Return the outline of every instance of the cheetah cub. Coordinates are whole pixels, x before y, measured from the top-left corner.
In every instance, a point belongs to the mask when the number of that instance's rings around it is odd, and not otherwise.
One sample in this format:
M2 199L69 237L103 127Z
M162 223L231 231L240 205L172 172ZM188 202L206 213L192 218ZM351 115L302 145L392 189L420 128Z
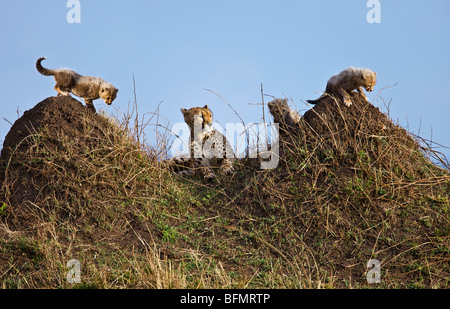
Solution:
M352 105L351 96L347 93L356 90L367 100L365 93L364 95L363 87L369 92L373 91L373 87L374 87L377 81L376 73L366 68L361 68L349 67L340 73L331 77L328 82L325 92L321 97L315 100L307 100L308 103L312 104L316 104L323 98L328 95L339 95L343 100L344 104L348 107Z
M47 58L41 56L36 63L36 67L39 73L46 76L54 76L56 82L55 89L58 92L58 96L68 96L72 93L77 96L83 98L88 108L96 112L93 102L93 100L101 98L104 100L107 105L111 105L117 96L118 90L113 85L98 77L83 76L69 69L62 69L62 68L53 70L45 68L40 63Z
M190 140L189 144L190 158L172 158L172 165L178 167L183 167L187 166L190 168L175 172L179 175L191 175L200 170L203 175L205 180L209 181L214 179L215 175L212 168L219 167L223 173L230 174L233 170L233 163L235 156L234 152L226 137L213 127L213 115L207 104L203 107L195 107L188 109L181 108L181 111L190 130Z
M301 119L301 115L290 107L287 99L276 99L268 103L269 110L272 115L274 119L274 122L284 126L290 127L294 127Z

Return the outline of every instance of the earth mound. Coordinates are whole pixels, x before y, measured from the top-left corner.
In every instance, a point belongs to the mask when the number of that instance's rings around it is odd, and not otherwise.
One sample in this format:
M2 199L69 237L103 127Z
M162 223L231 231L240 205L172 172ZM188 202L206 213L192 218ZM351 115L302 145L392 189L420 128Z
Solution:
M61 96L59 97L50 97L39 103L31 109L25 112L13 125L5 138L2 151L0 156L1 160L7 160L13 149L18 145L23 143L27 137L38 132L45 127L51 134L56 135L56 132L66 132L70 138L76 138L81 128L79 127L81 124L79 120L93 113L80 102L69 96ZM25 147L19 147L18 151L23 150Z
M353 105L348 107L330 97L323 100L306 113L296 128L282 138L278 168L261 171L257 160L247 158L239 160L232 175L218 175L216 184L204 184L202 177L183 178L172 175L158 154L134 137L129 128L139 126L136 122L130 125L128 116L122 124L103 115L93 114L78 101L64 97L50 98L40 103L16 122L5 140L5 149L2 153L0 200L0 279L5 287L51 288L74 287L66 281L67 261L78 258L83 268L81 287L120 288L243 288L448 287L449 236L450 174L432 163L412 136L356 93L352 95ZM378 286L368 283L368 260L380 261L382 282Z
M422 161L424 153L424 148L411 134L388 118L388 116L356 92L351 92L351 96L353 104L349 107L345 106L341 101L331 96L325 97L315 106L304 114L301 124L301 134L309 141L319 141L317 146L323 153L317 157L323 159L323 155L330 161L331 157L339 160L334 162L341 168L346 167L353 168L361 159L367 161L373 167L388 169L395 169L414 174L419 177L424 176L422 166L417 160Z
M236 229L259 235L270 235L271 245L277 244L272 253L277 252L291 262L296 259L320 265L314 275L318 275L325 270L338 278L356 282L361 285L366 284L367 261L374 259L381 261L386 286L411 286L423 278L418 271L425 260L432 259L437 262L435 270L443 277L449 276L444 264L447 254L435 254L443 248L448 248L448 241L438 237L448 234L448 212L450 188L450 175L447 170L438 167L431 162L424 147L409 133L357 93L351 93L353 105L349 107L332 97L325 98L305 113L295 130L280 140L279 166L275 170L257 171L244 175L239 174L224 189L224 195L230 197L229 202L232 206L223 211L238 219L234 221ZM440 282L440 287L445 285L445 280ZM419 249L412 255L412 248Z
M107 139L113 127L107 119L94 113L76 99L68 96L48 97L23 114L13 125L5 138L0 160L5 168L5 173L1 173L0 180L8 185L9 203L17 209L21 208L26 201L34 203L51 191L52 185L62 181L61 175L71 172L70 166L77 162L69 162L72 156L86 156L85 152L93 149L102 144L104 139ZM59 167L61 174L54 172L44 173L45 167L49 162ZM22 220L25 225L28 220Z

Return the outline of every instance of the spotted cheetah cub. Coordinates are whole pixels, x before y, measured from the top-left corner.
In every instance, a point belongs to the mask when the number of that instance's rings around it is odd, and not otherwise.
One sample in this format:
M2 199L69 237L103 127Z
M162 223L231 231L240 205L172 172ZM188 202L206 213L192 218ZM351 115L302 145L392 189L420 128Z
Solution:
M207 104L203 107L196 107L189 109L180 108L185 120L190 130L190 140L189 144L190 154L190 158L172 158L172 165L179 168L187 166L190 168L175 172L180 175L191 175L200 170L203 175L205 180L212 180L216 177L212 169L213 168L219 167L223 173L230 174L233 170L233 163L235 156L234 152L226 137L213 127L213 115Z
M290 107L287 99L276 99L268 103L269 110L272 115L274 119L274 123L278 123L282 126L294 127L301 119L301 115Z
M68 96L72 93L77 96L83 98L88 108L95 112L95 108L92 100L102 98L107 105L111 105L117 96L118 90L113 85L98 77L83 76L69 69L57 69L53 70L45 68L40 63L47 58L42 57L37 60L36 65L37 70L43 75L48 76L54 76L56 83L54 87L58 94L58 96Z
M373 91L373 87L374 87L377 81L376 73L366 68L361 68L349 67L340 73L331 77L328 82L325 92L321 97L315 100L307 100L308 103L312 104L316 104L323 98L328 95L339 95L343 100L344 104L348 107L352 105L351 96L347 93L356 90L367 100L365 93L364 95L363 87L369 92Z

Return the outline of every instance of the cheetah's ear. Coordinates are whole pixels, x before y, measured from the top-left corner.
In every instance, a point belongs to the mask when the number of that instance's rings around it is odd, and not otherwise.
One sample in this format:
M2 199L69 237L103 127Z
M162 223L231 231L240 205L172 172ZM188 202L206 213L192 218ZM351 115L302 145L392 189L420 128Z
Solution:
M183 113L183 116L187 111L185 108L181 108L181 112Z
M209 109L208 105L206 105L202 108Z

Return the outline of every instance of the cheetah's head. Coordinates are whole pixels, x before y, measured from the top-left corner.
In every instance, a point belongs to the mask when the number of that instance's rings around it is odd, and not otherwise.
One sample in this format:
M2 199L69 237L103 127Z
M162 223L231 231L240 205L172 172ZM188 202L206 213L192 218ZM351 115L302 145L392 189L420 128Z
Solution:
M200 128L201 125L202 132L207 133L212 130L213 120L213 115L207 104L203 107L195 107L188 109L181 108L181 112L183 113L184 119L192 132L197 125Z
M276 99L268 103L269 110L271 114L272 114L274 118L274 122L277 123L284 122L284 116L289 108L287 103L287 99Z
M108 83L109 84L103 84L100 88L100 97L104 100L107 105L111 105L112 103L115 99L117 97L118 89Z
M366 90L366 91L371 92L373 91L373 89L377 82L377 77L376 72L373 72L367 69L367 70L362 76L363 81L363 85Z
M281 125L295 126L300 120L301 116L287 104L288 100L286 99L276 99L268 103L269 110L272 115L274 119L274 123L278 123Z

